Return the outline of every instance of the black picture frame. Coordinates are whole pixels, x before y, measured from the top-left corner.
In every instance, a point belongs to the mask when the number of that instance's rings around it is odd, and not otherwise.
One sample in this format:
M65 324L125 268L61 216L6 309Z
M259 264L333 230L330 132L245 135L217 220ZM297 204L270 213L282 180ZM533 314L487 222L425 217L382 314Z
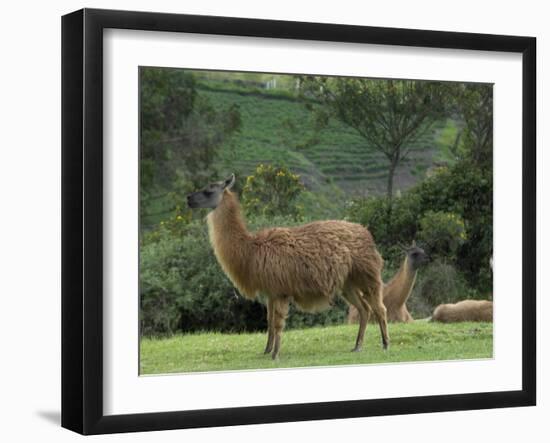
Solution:
M96 434L342 418L525 406L536 405L536 83L536 38L493 35L296 22L142 12L83 9L62 17L62 426L82 434ZM434 48L445 48L522 53L523 82L522 113L523 252L522 289L522 390L493 392L299 404L291 404L107 416L103 412L102 272L103 262L103 150L102 146L103 128L103 30L110 28L234 36L278 38Z

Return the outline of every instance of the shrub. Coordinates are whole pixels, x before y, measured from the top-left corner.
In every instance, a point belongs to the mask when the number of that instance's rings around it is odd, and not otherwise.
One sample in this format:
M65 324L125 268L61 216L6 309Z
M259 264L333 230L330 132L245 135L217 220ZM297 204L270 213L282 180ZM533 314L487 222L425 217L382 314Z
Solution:
M408 306L414 318L422 318L431 315L435 307L443 303L453 303L468 298L480 298L480 294L476 291L469 288L463 275L452 265L441 260L436 260L424 268L418 274L416 283L411 296L408 302Z
M427 211L420 220L420 229L418 235L418 239L429 246L429 254L432 256L449 257L456 261L456 255L459 247L463 245L467 238L465 230L464 222L460 216L454 213L438 211Z
M347 303L341 297L336 297L333 304L329 309L316 313L309 313L298 310L295 305L291 305L286 325L288 329L309 327L314 326L324 326L344 323L347 317L348 307Z
M265 317L262 313L262 306L237 295L231 283L224 274L217 263L208 239L207 229L203 221L195 221L175 228L172 223L163 223L155 232L148 235L147 240L142 246L140 255L141 331L144 335L170 334L179 331L213 330L226 331L240 331L261 329L265 327Z
M452 261L471 287L483 292L490 292L492 288L492 272L489 266L489 260L492 254L493 225L492 212L492 169L484 170L466 161L461 161L451 167L440 167L433 171L429 177L399 197L393 197L391 205L385 197L372 197L353 200L348 205L346 212L346 219L366 225L373 235L374 239L388 266L397 267L402 255L399 244L408 244L415 237L428 253Z
M348 220L362 224L369 229L381 253L390 266L397 267L402 257L402 250L398 245L403 244L410 244L415 237L418 229L419 211L420 207L418 194L406 193L401 196L393 198L390 206L389 200L384 196L355 199L349 203L346 214Z
M422 214L428 211L440 211L454 213L460 216L464 222L466 239L457 251L457 265L468 281L471 286L481 291L490 291L492 287L492 273L488 263L492 253L493 229L493 181L491 168L481 168L467 161L462 161L450 168L439 168L427 179L422 182L412 191L418 195Z
M256 169L253 175L248 176L241 195L241 199L244 210L250 215L275 216L284 215L292 217L295 221L303 218L303 208L295 201L304 189L303 185L300 181L299 175L292 173L289 169L284 166L279 166L259 164Z
M179 329L186 329L187 325L181 323L182 313L188 310L192 298L200 293L201 280L196 281L197 267L201 270L200 275L209 275L208 257L204 233L197 223L191 223L180 226L178 236L173 228L162 223L158 229L146 236L140 255L141 332L146 335L172 333ZM188 285L181 284L186 281L193 282L193 293L188 292ZM210 281L213 290L217 285L217 280Z

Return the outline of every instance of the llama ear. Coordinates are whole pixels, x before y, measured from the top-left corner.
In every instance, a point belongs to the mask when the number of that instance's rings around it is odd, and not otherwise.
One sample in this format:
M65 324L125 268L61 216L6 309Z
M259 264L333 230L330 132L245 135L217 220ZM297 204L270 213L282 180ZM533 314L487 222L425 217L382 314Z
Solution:
M225 180L224 181L223 189L231 189L235 182L235 175L233 174L231 174L231 176Z
M413 247L416 247L416 242L417 241L413 240L411 246L411 247L415 248Z

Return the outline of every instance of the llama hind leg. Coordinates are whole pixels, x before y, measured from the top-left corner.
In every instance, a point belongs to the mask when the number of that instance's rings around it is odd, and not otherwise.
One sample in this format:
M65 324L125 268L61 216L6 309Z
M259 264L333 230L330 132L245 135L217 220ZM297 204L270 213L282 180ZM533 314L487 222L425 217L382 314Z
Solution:
M273 348L274 336L273 323L273 312L274 314L273 300L270 298L268 298L267 305L267 324L268 338L265 350L264 349L264 354L268 354L272 352Z
M367 315L367 324L370 320L370 317L372 313L372 310L366 300L362 291L359 290L358 292L359 298L358 296L359 300L363 306L366 311Z
M365 297L366 301L374 313L375 317L378 321L381 333L383 349L387 349L389 345L389 337L387 327L387 311L383 302L382 289L382 282L377 282L377 283L368 288L365 292Z
M289 300L286 298L280 298L273 301L272 327L273 331L273 346L272 357L274 360L277 359L279 354L281 343L282 332L284 328L287 315L288 315L289 305Z
M362 294L360 290L354 289L346 289L342 295L350 304L356 308L359 315L359 328L354 349L353 348L352 352L357 352L361 351L363 343L366 328L369 317L369 313L368 308L365 308L366 304L362 299Z

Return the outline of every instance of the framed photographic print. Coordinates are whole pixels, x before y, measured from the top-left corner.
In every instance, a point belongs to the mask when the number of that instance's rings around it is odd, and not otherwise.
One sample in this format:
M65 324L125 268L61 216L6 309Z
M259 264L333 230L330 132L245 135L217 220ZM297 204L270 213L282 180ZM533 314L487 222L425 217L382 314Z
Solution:
M536 398L535 309L536 292L535 77L536 42L534 38L235 18L84 9L62 17L62 426L83 434L93 434L535 405Z

